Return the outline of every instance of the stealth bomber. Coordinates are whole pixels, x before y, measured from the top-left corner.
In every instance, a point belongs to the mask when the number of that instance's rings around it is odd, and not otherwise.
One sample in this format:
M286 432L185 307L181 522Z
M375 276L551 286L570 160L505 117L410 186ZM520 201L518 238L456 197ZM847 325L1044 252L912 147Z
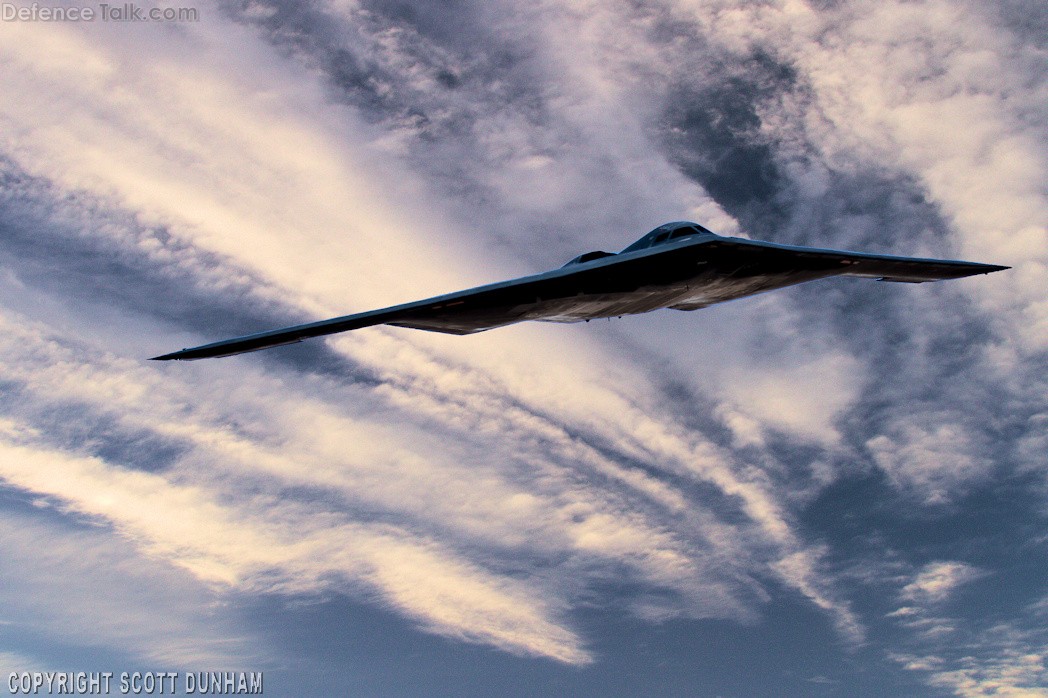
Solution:
M915 258L777 244L715 234L694 222L674 222L661 225L618 253L595 251L579 255L559 269L398 305L216 342L159 356L153 360L190 360L233 355L297 342L314 337L379 325L386 325L462 335L470 334L529 320L573 322L643 313L663 308L690 311L742 297L810 281L839 276L860 277L892 282L918 283L987 274L1010 267L962 261Z

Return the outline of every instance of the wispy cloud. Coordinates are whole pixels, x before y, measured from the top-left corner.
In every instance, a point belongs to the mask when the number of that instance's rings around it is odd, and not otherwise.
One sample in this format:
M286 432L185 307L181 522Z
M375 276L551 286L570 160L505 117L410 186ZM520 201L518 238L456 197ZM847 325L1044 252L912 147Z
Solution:
M575 662L588 659L582 643L559 617L586 584L626 570L646 591L634 603L642 614L749 617L764 592L753 575L766 563L806 553L764 476L740 470L731 455L657 411L640 375L596 345L531 327L456 343L445 338L380 330L335 340L330 346L378 378L377 388L290 374L270 379L242 367L235 382L221 378L231 366L154 368L104 354L108 340L75 348L22 329L23 319L11 317L6 370L26 396L15 412L33 436L28 444L12 446L8 483L57 500L70 512L101 517L147 552L179 565L201 580L253 589L313 590L330 574L377 587L387 602L440 632ZM38 101L9 105L5 118L21 127L16 154L20 168L91 201L128 208L149 227L128 237L128 220L93 233L111 247L135 246L130 262L163 273L173 264L188 264L188 294L223 293L231 277L263 304L281 303L306 312L333 313L349 274L359 303L387 303L396 281L374 272L383 265L414 271L398 277L405 292L467 284L468 254L462 244L420 244L411 207L400 209L353 173L352 163L373 161L372 131L351 114L323 104L320 93L298 83L243 31L230 26L237 47L214 44L208 27L173 42L195 41L205 53L238 67L233 79L217 79L195 62L128 64L125 51L140 39L123 36L104 48L76 31L18 26L24 37L4 78L13 90L33 82ZM522 583L496 574L521 553L543 561L568 553L567 563ZM813 567L791 565L780 578L828 608ZM714 487L722 501L709 509L651 471ZM323 145L322 133L350 122L362 135L337 152ZM80 424L105 424L104 432L55 429L54 410L81 410ZM337 507L287 500L288 487L307 487L337 498ZM136 456L106 456L120 441L147 447ZM82 107L63 116L48 105L74 95ZM743 512L746 523L727 523L716 510L723 506ZM278 105L260 86L287 86ZM158 166L167 157L183 163L178 171ZM245 513L264 503L269 513L261 518ZM342 407L347 390L361 408ZM166 106L175 94L181 107L173 112ZM139 321L123 317L128 335ZM64 201L53 210L76 214ZM377 408L387 419L366 416Z
M932 415L928 418L930 433L914 422L895 425L901 431L893 438L882 434L868 441L866 445L876 462L901 490L914 489L930 503L948 502L950 492L970 478L980 476L993 466L988 459L975 455L971 437L963 426L950 422L948 415Z
M952 561L946 562L939 561L928 564L922 568L913 581L903 587L900 594L902 599L923 603L934 603L943 601L958 587L979 577L984 573L978 569L965 563Z
M184 569L203 582L253 591L315 592L326 587L325 578L335 573L348 581L376 586L391 604L439 631L487 642L516 651L527 651L576 662L587 659L571 632L558 628L543 617L542 602L506 579L498 579L465 562L455 562L447 551L387 524L359 525L330 514L313 524L292 506L280 508L268 503L266 517L253 519L243 506L234 508L219 504L201 488L175 484L160 475L114 469L99 459L81 458L15 445L4 445L2 477L7 484L54 499L65 511L94 517L111 524L147 554ZM195 655L176 656L182 664L201 660ZM262 501L246 502L260 508Z
M11 672L32 671L46 671L45 665L34 659L18 653L6 652L0 652L0 670L9 676Z
M78 526L33 515L5 513L0 521L0 544L6 563L1 573L7 637L20 637L26 648L5 656L6 671L65 670L80 663L61 657L59 647L73 645L106 649L118 657L131 657L136 661L177 666L211 665L240 667L273 660L268 651L237 628L235 618L206 587L187 578L165 561L139 555L136 550L104 529ZM16 459L26 454L3 445L3 459ZM165 632L157 633L157 625L162 619Z
M954 607L955 617L943 617L941 611L960 588L986 576L986 571L958 561L937 561L924 565L900 591L899 597L910 604L897 609L888 615L914 635L909 644L919 651L912 654L891 654L892 658L908 670L924 674L929 684L949 689L962 696L1006 695L1029 696L1043 695L1041 687L1047 674L1045 667L1046 636L1036 617L1036 603L1032 604L1013 620L987 623L967 609Z
M952 651L947 657L932 655L925 656L901 655L893 657L908 670L926 673L932 686L948 689L958 696L970 697L999 695L1032 697L1048 695L1044 687L1048 672L1045 663L1047 646L1043 642L1043 635L1039 638L1008 624L1002 624L982 630L980 637L964 644L962 656Z
M3 258L0 358L3 481L80 535L86 529L165 567L165 582L207 595L343 593L376 600L434 633L572 664L590 663L595 654L572 614L583 604L627 609L645 618L756 618L781 584L823 611L851 647L868 638L863 604L834 573L855 542L811 525L840 479L877 472L898 496L883 506L941 513L1000 474L1041 470L1044 403L1044 157L1038 148L1044 92L1035 49L1018 36L991 30L996 17L964 3L721 3L482 3L403 11L351 3L232 3L189 26L4 24L0 90L24 97L0 103ZM143 365L144 356L240 332L385 305L553 266L590 247L620 248L656 222L692 217L722 233L1012 264L1014 272L940 287L828 283L694 314L667 313L587 328L522 326L462 339L378 327L289 351L190 365ZM930 612L984 569L936 561L893 588L894 622L929 642L949 624Z

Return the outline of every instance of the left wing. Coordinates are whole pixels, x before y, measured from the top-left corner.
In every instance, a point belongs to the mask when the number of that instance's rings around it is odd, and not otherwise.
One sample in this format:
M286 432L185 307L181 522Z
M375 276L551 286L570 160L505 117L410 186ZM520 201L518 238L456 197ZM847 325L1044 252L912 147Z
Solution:
M572 295L577 284L584 280L588 270L568 268L469 289L410 303L244 336L187 349L155 357L151 360L190 360L234 355L299 342L305 339L383 324L463 335L503 326L530 319L527 312L543 299ZM604 260L597 260L586 266L599 268Z

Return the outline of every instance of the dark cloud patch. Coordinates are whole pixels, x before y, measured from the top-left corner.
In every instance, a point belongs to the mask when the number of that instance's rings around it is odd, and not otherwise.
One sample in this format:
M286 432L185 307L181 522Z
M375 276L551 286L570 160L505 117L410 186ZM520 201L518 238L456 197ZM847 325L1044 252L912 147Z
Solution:
M1007 401L1010 389L994 379L982 356L982 347L993 339L990 319L979 313L970 301L944 285L927 284L920 287L844 280L824 284L833 287L829 301L815 297L809 289L805 299L828 314L841 342L854 355L862 358L871 375L878 378L868 383L861 398L841 424L857 449L863 441L899 422L931 423L937 420L929 415L954 415L974 443L993 442L1003 437L996 406Z
M262 4L266 11L259 12L259 2L227 3L227 9L233 17L260 27L271 42L322 73L332 86L334 99L357 107L366 118L394 129L410 129L425 140L440 140L468 133L478 115L508 107L517 109L525 102L532 109L541 103L534 99L537 74L528 65L531 52L522 42L503 33L484 18L490 13L470 2L417 3L374 0L342 17L329 14L330 8L318 3L278 2ZM451 94L464 89L469 97Z
M768 115L781 119L787 104L809 100L803 81L791 67L757 52L738 69L712 54L686 63L693 75L675 79L654 132L670 160L705 189L755 237L790 243L906 255L958 256L949 248L952 228L913 176L872 165L842 171L821 162L814 144L806 144L804 134L765 129ZM1008 399L1008 389L981 375L982 347L993 340L992 321L954 288L929 284L918 288L878 284L863 280L833 280L793 289L800 326L830 331L876 380L868 383L854 408L841 418L841 426L860 471L874 466L864 445L875 434L890 433L903 442L920 435L928 437L929 459L954 457L933 439L944 421L965 433L965 443L956 447L972 471L952 482L943 474L941 486L948 488L991 475L985 464L998 458L987 446L1004 438L993 407ZM787 438L770 458L773 463L803 463L805 456L792 452ZM762 340L758 333L753 340L766 356L778 343ZM911 433L903 426L909 421L929 432Z
M680 424L686 428L700 433L712 442L725 448L730 447L732 439L731 432L716 415L716 403L711 395L701 392L676 376L674 369L662 360L653 360L648 374L653 384L658 387L658 394L664 400L669 412L675 415Z
M726 85L705 91L693 92L685 90L671 98L673 104L666 116L666 146L683 172L701 184L717 202L735 216L749 204L763 203L773 198L779 177L769 145L756 142L759 120L751 102L752 94L740 81L735 80Z
M373 65L367 65L349 50L339 48L332 51L327 58L325 67L334 88L351 103L361 109L364 114L376 120L387 113L396 113L398 107L393 96L383 89L384 83L381 75ZM424 117L421 113L416 112L419 116Z
M804 305L825 313L827 321L850 352L871 362L875 373L885 375L878 369L894 366L896 373L908 366L919 367L930 381L939 382L969 370L981 349L968 341L973 337L985 341L991 338L989 319L979 314L970 302L946 286L931 284L917 286L879 282L863 279L838 279L824 281L798 292ZM944 309L945 314L933 315L928 312L937 307Z
M1010 30L1024 43L1035 46L1043 50L1048 48L1048 6L1037 0L1002 0L980 7L984 11L996 13L1005 26Z
M435 3L418 0L365 0L360 4L364 10L384 17L394 24L409 27L423 36L443 46L467 49L489 44L493 38L494 24L501 19L493 7L493 3L477 2L470 0L451 0Z
M922 186L909 175L889 171L873 166L849 172L829 169L781 153L777 155L784 164L781 170L791 170L797 173L784 178L777 198L788 203L790 217L778 234L793 243L815 246L831 246L889 254L916 255L922 245L938 249L937 254L949 255L950 229L938 207L929 201ZM819 177L818 191L812 191L812 177Z
M553 153L562 144L548 107L549 80L527 23L521 22L482 3L387 2L376 0L340 16L321 3L276 2L267 4L227 3L227 10L235 19L258 27L268 42L318 73L329 86L331 101L353 107L364 119L386 131L404 151L403 156L458 210L463 221L477 220L475 229L483 233L482 243L511 248L515 256L536 254L533 246L516 245L522 229L540 231L551 224L540 215L529 221L507 216L489 178L521 149L532 148ZM527 123L526 143L491 145L503 138L501 131ZM578 253L560 255L567 259Z
M30 391L18 391L0 396L0 413L14 414L32 424L46 425L46 431L37 443L65 452L100 458L110 464L148 472L164 472L190 450L191 446L173 439L163 438L146 429L136 429L125 426L119 416L96 412L92 406L73 403L41 405L35 404Z
M257 26L275 46L325 74L339 100L357 106L365 116L374 121L381 121L403 111L400 92L393 83L397 78L377 62L366 49L366 40L357 24L340 23L326 15L322 7L312 2L244 2L225 2L225 9L234 18Z
M697 66L687 61L684 69L698 68L698 74L679 78L666 94L664 108L654 133L668 156L685 174L695 180L732 215L746 222L774 213L773 203L781 186L782 176L770 143L761 131L760 108L781 92L796 89L797 75L790 65L775 60L770 55L758 52L737 62L721 56L706 56ZM699 53L706 48L689 41L686 48Z

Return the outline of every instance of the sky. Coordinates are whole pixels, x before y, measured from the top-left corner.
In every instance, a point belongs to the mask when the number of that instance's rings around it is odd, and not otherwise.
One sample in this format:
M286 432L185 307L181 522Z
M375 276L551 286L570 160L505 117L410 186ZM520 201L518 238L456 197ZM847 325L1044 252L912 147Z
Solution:
M0 21L0 671L32 671L264 671L267 695L1048 696L1048 47L1048 8L1035 0L650 0L333 0L196 3L197 21ZM669 311L576 325L528 323L463 337L381 326L234 358L156 363L146 358L219 339L395 304L554 268L586 250L620 250L660 223L691 219L718 233L783 243L1010 265L1008 272L928 285L829 279L688 313Z

